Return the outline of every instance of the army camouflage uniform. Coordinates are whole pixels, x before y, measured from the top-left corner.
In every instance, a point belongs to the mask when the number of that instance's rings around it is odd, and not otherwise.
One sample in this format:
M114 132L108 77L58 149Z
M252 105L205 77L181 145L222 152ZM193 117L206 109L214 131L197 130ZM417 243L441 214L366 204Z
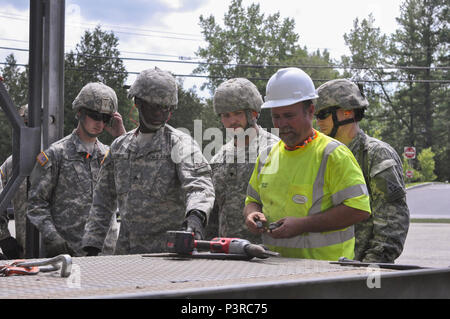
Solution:
M115 254L128 254L158 252L164 251L166 243L166 230L179 230L187 212L194 209L202 211L208 216L214 202L214 191L211 179L211 169L195 141L188 135L166 124L157 130L150 143L141 148L137 142L138 129L133 130L118 138L113 142L100 170L99 179L95 189L93 203L83 239L83 246L100 248L106 233L111 216L118 207L121 218L121 224Z
M24 180L19 187L12 199L12 204L14 211L15 232L15 236L18 242L23 249L25 249L26 223L27 201L27 182L28 181ZM0 168L0 172L3 186L4 188L12 176L12 156L9 156ZM0 236L0 240L2 239Z
M108 146L96 141L93 154L89 154L75 130L73 133L54 143L45 151L41 153L30 178L31 182L28 204L28 218L37 227L44 239L52 237L56 231L68 244L71 249L75 252L75 256L81 256L85 255L82 249L81 242L92 201L93 190L100 168L100 163L108 150ZM105 254L112 254L118 232L118 224L113 213L108 220L107 227L111 231L103 248L103 241L100 246ZM44 153L48 159L42 157Z
M210 161L213 173L213 182L216 193L216 200L208 227L207 237L234 237L246 239L253 243L261 243L261 236L253 234L249 231L245 224L243 213L245 202L247 186L254 168L256 158L251 158L258 155L259 151L278 142L279 138L258 126L258 136L252 139L245 149L236 147L233 139L224 145L214 157ZM242 152L245 152L245 162L241 162L242 155L237 154Z
M401 254L409 227L409 211L406 201L406 192L403 177L402 163L396 151L388 144L367 135L360 129L357 134L347 146L352 151L362 170L368 188L372 213L368 219L355 225L355 259L365 262L377 262L392 263ZM369 104L357 85L346 79L335 79L322 84L317 90L319 97L316 102L316 113L331 107L341 108L345 110L352 110L365 109ZM339 122L336 115L336 111L332 111L334 127L332 133L336 134L338 126L353 123L362 119L363 115L358 115L359 119L349 119Z
M248 145L235 145L235 138L240 139L238 135L233 137L230 141L223 146L211 160L211 165L213 172L213 181L216 193L216 200L207 230L207 237L234 237L246 239L254 243L261 243L261 236L251 233L246 226L243 211L245 205L246 191L259 151L278 142L279 138L267 132L257 125L257 118L261 110L262 98L256 86L246 78L232 78L221 83L215 91L213 99L214 112L218 115L227 114L235 112L244 112L247 121L245 130L250 129L240 137L249 139Z
M369 190L372 213L369 219L355 225L355 259L365 262L380 262L393 263L396 258L400 256L405 242L409 227L409 211L406 201L406 193L404 184L402 163L396 151L386 143L369 136L361 130L348 146L355 156L363 172Z

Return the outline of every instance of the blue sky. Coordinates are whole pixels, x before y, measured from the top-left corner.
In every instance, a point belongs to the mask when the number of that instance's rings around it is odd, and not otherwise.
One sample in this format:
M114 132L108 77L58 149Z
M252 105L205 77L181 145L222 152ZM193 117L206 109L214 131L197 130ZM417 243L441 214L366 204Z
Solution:
M178 57L194 57L198 48L206 45L203 41L198 23L200 15L208 16L213 15L220 24L231 0L108 0L66 0L65 52L73 50L85 31L99 25L105 30L112 30L119 39L119 49L124 57L178 60ZM262 11L267 15L279 12L282 18L295 18L296 30L300 37L300 45L305 46L311 51L327 49L335 59L348 52L344 42L343 35L351 30L355 18L367 18L370 12L374 15L376 27L380 27L382 32L389 34L395 31L396 25L395 17L399 16L399 7L403 0L325 0L303 1L281 0L243 0L244 8L253 3L259 3ZM29 0L0 0L0 47L28 49L28 34ZM177 63L147 62L126 62L127 71L139 72L146 68L157 66L178 74L190 74L195 66ZM0 49L0 63L9 53L13 52L19 63L28 63L27 53L13 50ZM200 86L202 80L185 78L185 87ZM134 81L134 75L129 75L128 82ZM210 92L204 92L206 97Z

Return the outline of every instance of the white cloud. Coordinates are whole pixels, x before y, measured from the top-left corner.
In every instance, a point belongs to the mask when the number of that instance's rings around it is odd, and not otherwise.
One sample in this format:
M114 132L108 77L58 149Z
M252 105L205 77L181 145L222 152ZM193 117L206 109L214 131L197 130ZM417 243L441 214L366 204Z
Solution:
M159 0L162 2L166 4L169 8L174 9L180 9L182 6L182 0Z

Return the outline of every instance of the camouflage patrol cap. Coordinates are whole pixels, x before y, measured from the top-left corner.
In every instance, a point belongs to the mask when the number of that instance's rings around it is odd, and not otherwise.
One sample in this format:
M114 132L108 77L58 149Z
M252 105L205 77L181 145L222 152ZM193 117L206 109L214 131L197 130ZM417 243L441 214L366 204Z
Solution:
M366 98L362 94L356 84L346 79L337 79L326 82L317 89L318 98L315 104L315 111L316 113L323 109L325 109L333 106L337 106L343 109L351 109L366 108L369 104Z
M215 92L213 100L214 109L217 114L249 109L259 113L263 102L262 98L256 86L246 78L233 78L221 83Z
M168 72L155 67L155 69L148 69L141 72L137 77L135 81L131 86L128 93L128 98L137 97L149 103L169 107L175 107L178 103L178 87L175 78Z
M116 94L114 90L108 86L102 83L98 82L89 83L83 87L75 99L72 104L72 108L77 111L82 107L102 113L111 114L118 111L118 100Z

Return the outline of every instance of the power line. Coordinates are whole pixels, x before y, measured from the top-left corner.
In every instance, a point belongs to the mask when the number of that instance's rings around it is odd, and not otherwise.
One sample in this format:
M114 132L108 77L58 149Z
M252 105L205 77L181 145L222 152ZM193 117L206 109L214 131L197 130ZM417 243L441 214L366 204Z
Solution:
M178 40L197 41L203 41L202 35L195 34L175 32L166 31L154 30L143 28L138 28L130 26L113 25L103 24L105 25L90 23L86 23L81 25L73 24L66 24L74 27L85 28L86 25L91 26L99 26L110 27L110 31L116 33L131 34L129 35L144 36L162 38L173 39ZM112 28L139 30L138 31L158 33L165 34L177 35L181 37L161 36L157 35L134 33L136 32L117 31ZM8 16L7 14L0 14L0 18L1 17L14 20L28 21L28 16L16 15L12 15ZM424 51L425 52L428 47L424 47L408 50L411 52L420 51L420 52ZM327 50L331 48L323 48L316 47L310 48L314 51L318 49L325 49ZM198 39L188 38L183 38L182 36L194 37L194 38L198 37ZM11 39L10 41L16 41Z
M195 39L180 37L170 36L154 35L148 34L144 34L133 32L119 31L115 30L111 30L112 32L121 34L120 33L129 35L140 36L151 37L167 39L183 40L188 41L202 42L204 40L200 39Z
M357 66L349 65L351 66L339 65L280 65L258 64L237 64L233 63L211 62L176 60L154 59L142 58L120 57L97 56L85 54L75 54L79 56L84 56L97 59L114 59L132 61L150 62L173 63L185 64L206 65L214 65L236 67L263 68L285 68L289 67L312 68L320 69L320 68L364 70L387 70L391 69L408 70L449 70L450 67L434 66L427 67L423 66L393 66L387 65L383 67L371 66ZM1 49L28 51L24 49L5 47L0 47Z
M376 80L358 79L353 82L364 83L422 83L445 84L450 83L450 80L405 80L401 79L391 80ZM78 67L79 68L67 67L66 66L65 70L70 70L84 72L90 72L111 73L133 75L137 75L141 72L129 71L123 72L121 71L109 70L93 69ZM203 75L193 74L174 74L175 77L203 78L208 79L228 79L228 77L224 76ZM254 77L248 77L246 78L252 81L268 81L270 78ZM333 79L311 79L315 82L327 82ZM27 66L29 65L23 64L14 64L17 66ZM5 62L0 62L0 64L5 65L10 64Z
M192 41L203 41L201 35L175 32L154 30L148 29L131 27L127 26L110 25L104 24L103 27L109 28L111 32L139 36L152 37L170 39ZM28 21L28 17L17 15L9 16L4 14L0 14L0 17L9 19L13 20ZM125 31L121 31L113 28L126 29L130 29L134 31L138 31L156 33L165 34L168 36L157 35L151 34L144 34L135 32ZM80 25L76 24L71 24L69 23L66 25L79 28L86 28L86 26L98 26L99 24L88 23ZM173 35L169 37L168 35Z
M130 29L134 31L138 30L136 31L148 32L166 34L171 35L182 36L195 37L202 38L201 35L196 34L184 33L167 31L155 30L144 28L138 28L130 26L113 25L105 24L100 25L111 29L111 31L116 31L112 29L114 28L125 29ZM95 26L95 27L99 25L99 24L90 23L86 23L86 24L79 25L75 24L67 24L69 25L77 27L85 28L86 25Z
M4 47L0 47L0 49L10 50L17 51L22 51L27 52L30 50L28 49L16 48Z
M28 44L30 42L27 40L22 40L14 39L4 38L0 38L0 40L4 41L8 41L19 42Z

